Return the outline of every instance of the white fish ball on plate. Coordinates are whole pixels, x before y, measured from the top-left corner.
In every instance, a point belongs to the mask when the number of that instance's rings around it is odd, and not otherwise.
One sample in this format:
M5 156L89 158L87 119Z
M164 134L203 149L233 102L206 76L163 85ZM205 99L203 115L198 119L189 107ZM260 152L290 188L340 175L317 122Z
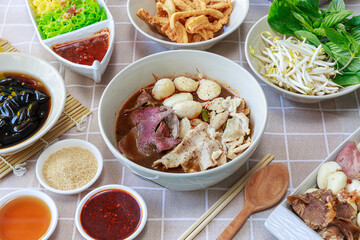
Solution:
M220 95L221 93L221 86L217 83L215 81L203 79L203 80L200 81L200 85L197 91L197 94L200 99L204 101L208 101L214 99Z
M179 94L175 94L168 98L163 101L163 105L167 106L168 107L172 107L176 104L182 102L190 100L193 100L193 95L189 93L177 93Z
M303 193L311 193L320 189L316 188L310 188L308 189Z
M317 183L319 188L322 189L326 189L327 187L328 181L328 177L331 173L342 170L341 169L341 166L337 163L333 161L329 162L327 162L321 165L317 177Z
M356 222L359 227L360 225L360 211L357 215Z
M175 104L173 107L174 112L180 119L187 117L188 119L192 119L198 117L200 114L202 110L202 106L200 102L193 101L191 100L187 100L189 101L185 101Z
M345 190L347 193L352 192L356 190L357 190L357 191L360 195L360 182L359 180L355 180L351 179L351 183L348 183L346 186Z
M175 86L178 91L187 92L195 92L197 89L199 84L200 83L190 78L184 77L183 76L175 78L174 83Z
M155 99L158 100L162 100L174 94L175 92L175 88L174 84L170 79L166 78L162 79L161 79L156 82L152 90L152 93Z
M347 177L345 173L340 171L339 171L331 173L328 177L328 180L327 189L332 191L333 194L337 194L338 192L346 187L347 181Z

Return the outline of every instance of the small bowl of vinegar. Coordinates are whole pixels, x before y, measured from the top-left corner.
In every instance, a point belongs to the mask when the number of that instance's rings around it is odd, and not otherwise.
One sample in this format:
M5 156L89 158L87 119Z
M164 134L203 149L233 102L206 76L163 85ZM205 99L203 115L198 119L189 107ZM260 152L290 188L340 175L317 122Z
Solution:
M46 194L37 190L25 189L9 193L0 199L0 240L22 240L26 239L29 240L48 239L54 231L56 227L58 219L58 211L55 202Z

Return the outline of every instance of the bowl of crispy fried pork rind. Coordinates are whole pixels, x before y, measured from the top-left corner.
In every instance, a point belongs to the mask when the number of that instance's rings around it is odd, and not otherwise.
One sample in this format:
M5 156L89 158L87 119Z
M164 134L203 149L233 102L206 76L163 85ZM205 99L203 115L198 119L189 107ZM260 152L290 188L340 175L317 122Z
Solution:
M313 240L320 239L359 239L360 235L360 146L360 127L333 151L298 187L284 202L279 205L267 219L265 223L266 228L279 239L283 240L292 239Z
M159 0L155 1L151 0L129 0L127 4L127 12L130 20L137 30L148 38L160 44L169 49L191 49L206 50L235 31L244 20L249 8L249 0L221 0L217 1L201 0Z
M121 71L110 83L105 90L101 98L99 108L99 123L101 134L108 147L117 159L127 168L137 175L167 188L182 191L200 189L220 182L235 172L247 161L258 145L263 134L267 119L267 103L263 92L257 81L243 68L239 64L216 54L195 50L177 50L158 53L138 60Z

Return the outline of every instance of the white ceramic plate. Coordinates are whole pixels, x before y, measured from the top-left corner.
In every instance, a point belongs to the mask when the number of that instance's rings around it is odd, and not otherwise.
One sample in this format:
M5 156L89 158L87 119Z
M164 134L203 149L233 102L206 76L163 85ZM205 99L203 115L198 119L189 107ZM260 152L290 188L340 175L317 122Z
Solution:
M160 44L169 49L190 49L205 50L211 47L226 37L230 34L237 29L244 20L247 14L249 7L249 0L232 0L233 10L230 16L229 22L224 28L223 32L218 36L212 39L206 41L195 43L181 43L173 42L167 37L159 33L152 27L148 23L141 19L135 13L141 8L149 12L151 16L154 16L156 12L156 2L153 0L128 0L127 5L127 12L130 20L136 29L144 35L154 41Z
M41 44L46 49L57 59L66 66L79 73L80 74L90 78L97 82L101 82L101 76L104 72L108 64L113 51L115 31L114 22L113 18L104 1L105 0L97 0L101 6L103 6L105 10L107 15L107 19L103 21L78 29L74 31L44 40L42 38L37 26L35 19L35 15L33 10L29 3L29 0L25 0L27 7L28 12L30 16L32 22L36 30L37 35ZM80 64L73 63L55 53L51 48L52 45L57 44L63 43L79 39L88 37L101 30L108 28L110 32L109 47L106 54L101 62L95 60L92 66Z
M293 101L303 103L314 103L339 97L354 91L359 88L360 88L360 84L351 86L344 87L337 93L321 96L310 96L291 92L277 86L269 81L265 78L258 72L259 67L259 60L252 56L249 50L249 47L252 46L256 54L260 54L260 48L265 46L260 36L263 31L269 31L275 35L279 35L278 33L271 29L267 21L267 15L266 15L253 25L247 36L245 44L245 53L247 61L253 71L259 79L260 79L274 90L286 98Z
M281 240L297 239L306 240L322 240L319 234L307 226L304 221L299 218L293 211L290 205L286 199L275 209L265 222L265 227L274 235ZM322 164L329 161L334 161L341 150L350 142L354 141L359 142L360 140L360 127L349 137L336 148L315 170L304 180L292 194L292 195L296 195L303 194L307 189L311 188L316 187L317 183L316 184L317 174L319 169Z

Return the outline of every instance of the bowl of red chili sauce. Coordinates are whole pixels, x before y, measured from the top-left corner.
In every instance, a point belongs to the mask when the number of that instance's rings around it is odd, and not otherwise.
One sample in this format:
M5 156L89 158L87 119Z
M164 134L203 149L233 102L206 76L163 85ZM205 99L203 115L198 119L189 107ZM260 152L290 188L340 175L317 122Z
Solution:
M112 239L116 240L133 239L141 232L145 225L147 218L147 208L144 200L139 194L130 188L122 185L107 185L95 189L87 194L81 201L77 208L75 216L76 227L83 237L90 240L95 239Z

